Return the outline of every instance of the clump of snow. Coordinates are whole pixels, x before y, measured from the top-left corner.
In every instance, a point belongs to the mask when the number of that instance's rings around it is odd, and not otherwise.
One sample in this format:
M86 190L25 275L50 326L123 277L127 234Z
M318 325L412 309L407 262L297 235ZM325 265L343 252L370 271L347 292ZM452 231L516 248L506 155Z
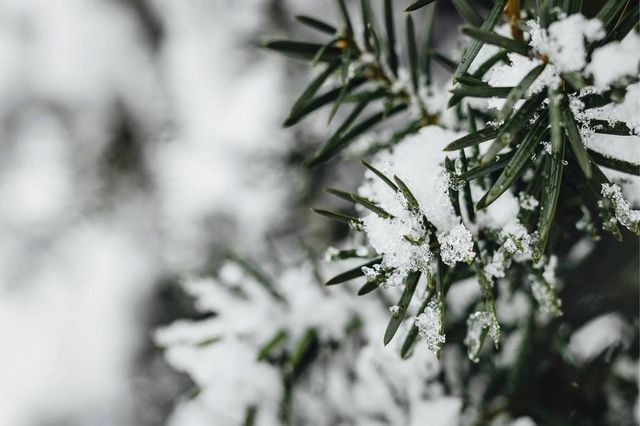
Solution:
M586 64L586 53L585 40L590 42L602 39L605 34L600 21L595 19L587 20L582 14L575 14L559 20L551 24L548 29L542 29L538 21L532 20L527 21L529 36L529 44L542 58L531 58L515 53L508 53L509 63L493 67L482 79L494 87L507 87L516 86L534 68L547 61L547 66L530 86L525 93L527 97L537 93L547 87L555 87L561 82L559 74L566 72L582 70ZM498 98L490 98L487 103L488 108L501 109L506 100ZM519 100L515 108L521 106L524 100Z
M521 209L530 211L534 211L538 207L539 203L537 199L523 191L518 194L518 198L520 205Z
M238 341L225 341L224 346L213 344L205 347L189 346L174 346L167 350L165 356L169 364L175 369L189 374L201 391L196 400L179 405L172 415L169 423L178 425L190 418L214 418L219 422L226 424L242 424L248 406L260 403L259 419L261 424L268 424L264 417L276 418L282 392L281 374L276 367L266 363L257 362L254 351L245 343Z
M438 236L438 240L440 244L440 253L442 261L448 266L452 266L459 262L471 262L475 256L473 248L474 245L471 232L462 224L459 224L448 232L439 234Z
M525 227L518 221L514 220L505 226L505 227L502 231L500 236L503 241L503 246L510 255L514 255L523 258L527 258L531 256L533 249L533 239L531 235L529 235Z
M545 55L560 73L582 70L586 64L586 52L585 41L592 42L602 39L605 35L602 22L596 19L587 19L581 14L574 14L552 23L547 30L541 28L538 21L529 20L527 24L530 35L530 45L541 55Z
M321 400L320 411L325 411L332 405L341 407L340 417L346 419L345 424L378 424L371 419L384 418L387 424L414 426L423 425L425 418L433 419L439 425L457 425L462 402L461 398L444 396L439 383L434 382L442 366L430 351L416 351L408 360L400 360L395 350L374 343L366 346L356 353L357 358L345 366L345 369L329 369L331 382L325 397ZM325 422L313 422L308 424L336 424L335 417Z
M532 70L543 63L540 59L529 58L516 53L508 53L509 64L504 64L493 67L482 79L494 87L509 87L516 86ZM548 64L544 70L529 87L525 94L527 97L540 92L545 88L549 86L556 86L560 81L555 68L552 64ZM499 109L503 107L506 99L498 98L490 98L487 104L489 108ZM516 104L516 109L525 101L521 100Z
M418 216L406 208L390 220L373 213L364 218L364 228L371 245L378 253L384 255L382 264L369 269L373 273L370 278L374 278L376 273L395 268L397 279L386 283L392 286L397 285L410 271L428 271L430 262L433 256L425 238L426 230L421 220ZM403 205L399 195L396 203Z
M612 83L618 79L625 76L636 76L638 73L638 67L640 63L640 36L636 31L632 31L620 42L615 41L595 49L592 55L590 63L586 66L586 72L592 75L594 80L594 85L599 89L605 89Z
M373 163L391 178L395 174L406 183L419 203L422 212L426 215L427 219L437 227L439 232L446 232L459 223L448 197L447 186L442 173L444 169L443 164L446 154L443 149L446 145L465 134L449 131L437 126L428 126L423 128L416 134L409 136L393 148L392 152L387 151L379 154ZM395 215L403 206L398 205L399 200L390 188L370 172L366 173L367 180L359 190L360 194L378 202L385 210Z
M636 136L628 136L594 133L587 137L583 137L583 141L587 147L609 158L624 160L636 164L640 164L640 137Z
M640 210L631 209L629 203L623 196L620 187L615 184L605 184L602 185L601 193L603 197L607 198L611 203L615 210L615 217L620 223L629 229L637 231L640 225Z
M493 254L490 261L486 263L484 267L484 271L489 277L498 278L504 278L506 269L509 265L510 261L507 257L504 249L497 249Z
M516 219L519 211L519 204L517 199L510 190L507 190L496 200L488 207L477 212L476 217L476 223L479 227L484 228L500 230L508 224ZM474 200L480 199L486 191L476 183L472 183L471 188L472 196Z
M446 339L444 334L441 333L442 326L441 315L441 310L438 301L433 297L428 304L424 312L417 316L415 320L415 324L418 328L420 336L426 340L427 348L432 352L436 353L440 350Z
M372 212L363 219L364 229L371 245L383 258L382 264L370 272L382 272L394 268L393 280L386 282L391 285L397 284L411 271L427 271L433 255L429 247L429 237L423 216L438 229L439 233L447 233L460 223L460 218L456 216L448 195L449 179L442 164L446 155L442 151L447 144L462 135L434 126L428 126L416 134L408 137L395 147L393 151L380 153L373 163L390 178L397 175L406 184L417 200L420 208L416 211L409 206L405 197L399 192L395 192L385 183L371 172L367 172L366 180L359 190L360 194L377 203L382 208L391 214L393 218L384 218Z
M590 109L584 112L591 118L597 118L609 121L611 123L621 121L627 124L634 134L640 135L640 83L635 83L628 86L624 100L620 103L614 103L608 104L602 107Z
M560 301L555 294L555 290L552 285L541 280L537 277L531 274L530 279L532 293L535 299L538 303L542 312L555 316L559 316L561 312L559 309Z

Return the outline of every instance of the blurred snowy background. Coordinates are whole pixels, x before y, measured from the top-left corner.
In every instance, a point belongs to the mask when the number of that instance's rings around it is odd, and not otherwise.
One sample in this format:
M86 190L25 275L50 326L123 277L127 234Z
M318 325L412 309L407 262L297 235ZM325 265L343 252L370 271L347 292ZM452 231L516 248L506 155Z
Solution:
M216 0L1 0L0 5L0 223L0 334L4 338L0 355L0 425L68 425L161 424L175 395L184 391L182 381L161 362L151 340L152 329L190 311L188 303L183 310L172 294L174 276L204 266L220 247L259 250L267 230L276 233L282 208L296 184L295 178L280 176L291 138L279 128L293 85L281 59L253 47L264 33L287 31L281 19L284 2L261 0L228 1Z
M321 119L293 132L279 127L294 96L303 87L305 76L295 64L255 47L263 37L292 34L291 16L296 13L335 17L332 1L291 0L0 0L0 329L3 342L0 357L0 425L156 425L165 423L178 397L191 389L191 381L169 368L152 340L155 329L176 319L200 316L176 284L181 275L210 270L229 249L259 258L280 256L272 247L273 241L302 228L317 241L332 242L335 230L307 214L304 197L321 184L350 177L349 166L329 176L303 174L295 164L326 133ZM442 24L441 38L456 27ZM382 330L382 325L372 320L371 328ZM580 341L590 347L588 336Z

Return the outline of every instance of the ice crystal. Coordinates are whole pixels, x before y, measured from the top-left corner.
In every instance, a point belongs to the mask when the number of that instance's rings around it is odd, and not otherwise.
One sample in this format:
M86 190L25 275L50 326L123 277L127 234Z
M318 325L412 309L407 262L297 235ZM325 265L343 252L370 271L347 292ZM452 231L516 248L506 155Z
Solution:
M452 266L458 262L471 262L475 256L473 248L473 241L471 232L462 224L459 224L448 232L438 235L438 240L440 244L440 253L442 261L448 266Z
M441 310L438 302L434 297L428 304L424 312L417 316L415 320L415 324L418 328L419 335L426 340L427 346L430 351L437 353L445 342L445 335L441 333L442 326L441 317Z
M401 308L397 305L392 305L394 306L389 307L389 311L393 316L397 315L400 309Z

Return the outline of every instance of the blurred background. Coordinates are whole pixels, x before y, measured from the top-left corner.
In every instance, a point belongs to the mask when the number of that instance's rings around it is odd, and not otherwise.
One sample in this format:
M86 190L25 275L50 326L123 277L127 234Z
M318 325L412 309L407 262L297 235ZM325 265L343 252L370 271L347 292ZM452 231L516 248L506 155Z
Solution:
M291 131L280 128L291 102L307 80L307 68L257 48L262 38L295 35L291 16L301 12L334 20L336 12L333 1L291 0L0 0L0 313L0 425L163 425L179 397L192 387L189 379L168 367L152 340L153 330L178 318L197 317L191 302L175 283L180 275L211 270L229 249L257 258L278 257L271 244L284 236L297 235L324 248L345 230L328 228L325 222L310 216L306 208L321 186L337 181L355 188L363 172L348 161L340 168L324 168L309 175L299 163L326 135L326 121L319 118ZM632 240L616 260L632 287L637 269L637 246ZM437 37L443 40L456 28L445 18ZM587 284L595 280L593 269L575 277ZM631 317L638 305L628 301ZM625 290L610 296L625 298Z
M0 358L0 425L162 425L175 397L186 389L185 379L169 370L151 341L152 330L190 312L192 303L181 299L173 284L177 275L204 267L220 248L234 247L241 251L259 251L267 232L278 233L286 205L301 182L285 167L294 136L279 129L297 79L282 59L254 47L265 34L287 33L288 2L261 0L226 1L222 0L1 0L0 5L0 227L0 335L4 336ZM314 3L296 1L296 8Z

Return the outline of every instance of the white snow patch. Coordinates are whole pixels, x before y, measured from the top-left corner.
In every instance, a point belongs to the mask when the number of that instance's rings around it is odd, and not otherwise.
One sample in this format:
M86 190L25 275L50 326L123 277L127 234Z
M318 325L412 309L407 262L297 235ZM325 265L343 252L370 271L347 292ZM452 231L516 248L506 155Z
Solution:
M527 22L530 35L530 44L540 55L546 55L560 73L581 70L586 66L586 55L585 40L591 42L602 39L605 35L602 22L596 19L587 19L581 14L574 14L552 23L547 30L541 29L538 22L531 20Z
M620 315L616 313L611 313L594 318L586 323L572 334L569 344L569 350L577 362L581 364L588 362L613 345L625 342L628 334L628 326Z
M586 68L586 72L594 77L594 85L599 89L605 89L612 83L618 79L625 76L637 76L640 59L640 35L635 31L631 31L621 42L616 41L609 43L594 50L591 61Z

